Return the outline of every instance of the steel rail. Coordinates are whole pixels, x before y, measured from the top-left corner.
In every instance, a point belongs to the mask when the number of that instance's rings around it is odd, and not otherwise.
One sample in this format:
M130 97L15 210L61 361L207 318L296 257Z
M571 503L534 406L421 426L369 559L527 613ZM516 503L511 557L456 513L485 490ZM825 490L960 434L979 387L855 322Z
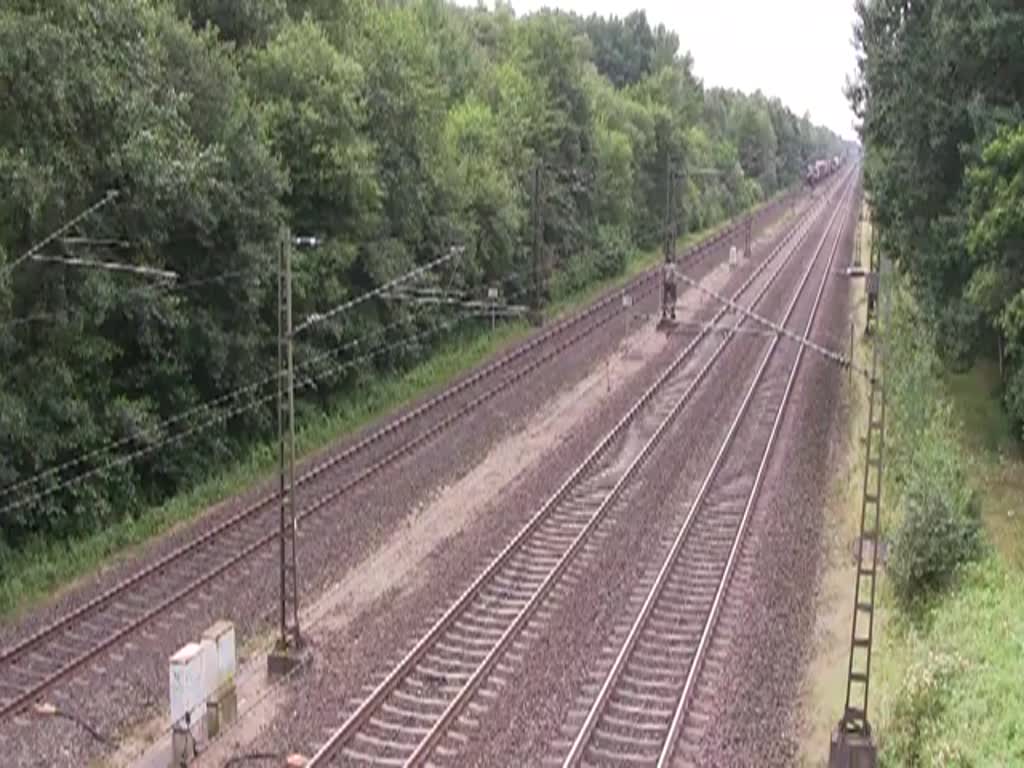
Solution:
M787 382L781 405L773 423L767 446L759 465L753 488L745 506L740 527L731 549L724 574L717 591L684 687L679 699L658 763L659 768L669 766L685 716L713 634L715 630L723 601L737 563L744 536L757 500L768 465L807 347L801 343ZM804 329L803 337L805 341L809 338L820 306L831 267L848 223L849 211L841 223L831 250L825 272L819 286L811 312Z
M722 340L711 357L657 428L595 511L589 523L580 531L570 547L551 570L528 603L524 606L440 717L438 721L423 738L405 764L412 766L425 764L430 753L450 725L455 721L519 631L523 628L556 584L591 534L602 520L606 511L619 497L626 486L641 467L705 378L745 320L741 317L736 326ZM693 348L710 333L710 327L704 329L688 346L681 359L674 364L668 373L672 373ZM788 257L778 268L756 297L754 304L760 301L788 261ZM723 307L709 326L713 326L731 308ZM804 237L800 237L790 252L790 256L801 246Z
M337 455L314 466L299 476L296 486L300 488L330 469L363 452L376 443L450 400L455 396L506 368L520 358L611 306L612 312L574 335L472 401L466 406L385 456L300 514L300 520L324 508L341 495L432 438L560 353L614 319L623 309L617 302L625 293L639 289L645 295L655 288L656 271L647 271L583 310L560 322L398 418L373 431ZM221 537L271 506L279 498L276 492L258 499L201 535L177 548L10 647L0 650L0 664L9 665L47 640L100 610L193 552ZM39 681L30 685L20 694L0 705L0 721L22 709L44 692L126 637L147 624L177 602L197 590L278 538L276 530L239 549L231 558L209 570L144 613ZM721 241L741 230L747 221L775 209L777 201L751 213L686 251L684 258L691 259L704 255Z
M575 336L563 341L547 352L543 357L516 371L491 390L483 393L466 404L458 411L450 415L429 430L395 449L370 467L366 469L355 478L333 489L304 510L300 516L300 520L331 504L353 488L406 454L410 453L421 444L426 442L457 421L518 381L549 360L572 346L582 338L617 317L618 311L601 320L595 326L586 328ZM729 310L726 306L718 317ZM762 271L760 266L754 276Z
M776 335L770 344L711 464L648 594L590 709L563 763L564 767L580 765L587 747L614 688L619 680L656 603L661 595L693 524L696 515L719 472L768 366L782 338ZM787 308L782 323L788 322L819 259L819 255L831 232L832 226L848 195L847 189L834 212ZM744 321L745 317L738 321L737 328Z
M555 507L582 478L633 420L640 411L687 359L710 331L705 328L649 388L559 488L540 508L489 565L358 708L331 736L310 759L307 768L315 768L330 760L369 719L373 713L415 667L435 640L444 633L471 602L486 582L504 566ZM772 253L747 279L734 295L740 297L772 262L800 228L806 226L816 205L798 220ZM586 532L590 530L625 485L621 479L602 503L592 521L575 540L570 552L558 562L564 567L570 555L578 551ZM642 452L646 455L710 368L713 359L704 368ZM459 705L471 692L464 688L439 722L439 727L455 716ZM414 754L419 755L427 750L434 739L429 734ZM781 271L785 262L777 268L768 284L760 291L758 301ZM466 685L475 688L484 675L477 673ZM502 636L501 646L515 633L512 626ZM627 478L641 462L638 456L627 471ZM716 313L715 320L720 319L729 309L725 306ZM514 626L519 627L528 616L519 615ZM728 342L726 338L715 353L715 359ZM488 655L489 662L495 660L499 649ZM549 578L543 584L550 586L554 581ZM527 605L538 604L536 598Z

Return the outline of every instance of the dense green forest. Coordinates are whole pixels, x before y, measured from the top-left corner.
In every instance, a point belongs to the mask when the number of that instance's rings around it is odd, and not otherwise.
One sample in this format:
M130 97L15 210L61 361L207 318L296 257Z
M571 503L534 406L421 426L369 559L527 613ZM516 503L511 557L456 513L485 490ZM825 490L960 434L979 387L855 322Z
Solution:
M1007 410L1019 428L1024 422L1024 10L1016 0L859 0L855 38L859 51L859 72L848 93L863 123L863 137L867 150L866 179L884 252L893 258L913 285L923 321L933 327L943 356L952 366L966 366L980 354L1000 359Z
M477 297L496 284L509 302L542 302L622 270L629 254L662 241L668 163L683 173L675 201L683 232L710 226L799 181L806 163L841 150L837 137L764 95L703 88L674 32L650 26L642 12L617 20L547 12L518 19L509 7L465 9L437 0L288 0L5 0L0 11L0 351L0 552L36 536L65 537L86 533L153 505L230 462L273 430L278 250L286 232L319 237L322 247L295 253L295 317L321 312L459 248L461 256L436 274L447 288ZM303 391L300 416L329 406L333 396L378 371L423 359L461 316L371 300L302 336L296 353ZM174 271L177 281L22 257L30 247L98 202L99 206L37 253L50 258L116 262ZM535 203L542 211L543 291L531 283L531 212ZM981 172L997 173L1020 137L995 146ZM715 169L718 176L686 175L687 169ZM978 235L975 250L988 252L990 239ZM540 195L531 194L538 167Z

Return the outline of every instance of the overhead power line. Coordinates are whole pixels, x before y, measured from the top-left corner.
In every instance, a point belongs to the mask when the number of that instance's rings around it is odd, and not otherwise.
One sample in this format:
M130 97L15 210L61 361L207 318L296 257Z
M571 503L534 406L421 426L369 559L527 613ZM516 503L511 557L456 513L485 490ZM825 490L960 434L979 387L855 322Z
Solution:
M279 378L280 373L276 372L174 415L163 421L93 449L0 489L0 494L8 496L46 481L88 461L126 447L149 435L158 435L186 421L212 413L217 408L254 392ZM233 406L192 427L100 465L0 509L0 514L43 498L71 485L80 483L102 471L127 463L216 424L249 411L272 399L273 395L266 395L255 400ZM413 344L426 336L439 333L465 318L489 312L503 317L516 314L518 307L445 301L461 311L456 320L439 325L424 333L413 335L391 345L384 345L340 366L303 377L296 389L315 387L317 381L385 352ZM460 255L464 249L452 248L448 254L340 305L325 314L312 316L301 328L336 317L346 310L397 287ZM365 345L368 340L379 338L393 329L407 324L409 319L403 319L374 330L366 336L348 341L304 360L297 366L297 370L305 371L324 360ZM240 270L169 287L175 290L199 284L244 275L245 271Z
M84 454L41 471L32 476L12 483L0 489L0 494L9 494L15 490L35 484L103 454L113 452L137 440L140 435L162 431L191 417L200 416L225 402L239 397L279 378L282 374L275 372L259 380L220 395L132 435L98 446ZM353 339L302 361L297 369L306 369L316 362L354 348L409 322L403 319L377 329L361 339ZM233 270L191 283L171 286L167 289L174 291L216 280L226 280L248 273L248 270ZM383 288L361 294L347 303L353 305L366 301L381 292ZM421 270L438 265L436 261L425 265ZM11 324L29 322L31 316ZM444 259L451 259L454 254L448 254ZM410 274L402 277L409 278Z
M130 296L153 298L191 290L209 284L236 279L256 274L250 270L234 270L205 278L184 282L170 282L133 288L129 293ZM24 317L14 318L2 324L0 328L16 327L34 322L52 321L61 316L57 313L49 312L42 312Z
M45 262L61 264L66 266L86 268L128 273L148 277L155 277L174 281L179 277L176 272L140 265L135 265L118 262L102 261L77 257L69 257L41 254L35 254L30 257L34 262Z
M277 378L275 373L182 412L156 424L138 431L131 435L95 448L59 464L55 465L0 489L0 494L9 495L29 486L35 485L105 453L110 453L128 445L148 435L160 433L177 424L214 409L219 405L238 398L247 393L256 391L261 387Z
M67 245L80 245L107 248L127 248L131 246L131 242L124 240L105 238L73 237L61 237L60 242Z
M698 281L682 273L678 273L678 277L685 283L701 293L727 306L757 323L780 335L788 338L810 349L825 358L844 367L848 368L870 379L870 372L856 364L846 356L824 347L797 333L790 330L779 324L772 321L752 310L744 307L720 293L704 285Z
M110 453L133 443L145 436L159 434L174 426L191 418L201 416L219 406L256 391L279 378L280 374L275 372L180 412L156 424L144 428L130 435L97 447L61 463L45 469L33 475L0 488L0 494L6 495L39 483L103 454ZM399 320L376 329L362 338L353 339L316 354L299 363L297 370L304 370L323 360L360 347L368 341L377 339L396 328L407 324L408 320Z
M412 270L372 290L339 305L325 312L312 314L294 328L292 336L296 336L313 325L326 321L359 305L423 274L445 263L462 254L464 249L460 247L454 247L446 254L426 264Z
M271 283L276 279L273 271L268 269L262 272L253 268L241 268L226 271L207 276L184 281L163 284L156 286L138 288L139 292L151 293L155 296L164 296L176 293L188 291L214 284L227 284L234 281L240 282L247 279L254 281L264 280Z
M101 446L0 489L0 494L6 494L38 483L104 453L108 453L135 442L142 435L161 431L191 417L198 416L222 404L237 398L279 378L280 372L275 372L257 381L243 386L191 408L137 433ZM456 256L458 252L453 252L374 290L361 294L330 313L330 317L334 317L346 308L360 304L394 286L402 283ZM305 360L297 368L304 369L319 361L359 346L369 339L373 339L401 325L405 325L408 320L400 320L375 330L361 339L354 339ZM142 290L160 290L175 291L217 280L227 280L250 273L246 270L236 270L186 283ZM34 318L26 318L10 323L14 325L28 322Z
M38 313L28 316L15 318L4 323L0 328L11 328L35 322L52 321L59 316L55 313Z
M409 294L403 291L397 291L383 295L385 299L402 301L420 305L430 305L453 306L473 311L480 311L517 314L528 312L528 307L521 305L509 305L502 302L483 300L470 300L440 295L421 295Z
M169 436L157 442L119 456L48 488L8 504L0 509L0 516L42 500L60 491L80 484L108 470L125 465L225 421L253 410L275 399L278 393L274 392L245 403L220 411L207 420ZM360 356L305 377L296 383L296 390L311 388L351 368L388 352L406 347L451 328L463 320L462 315L437 326L390 344L382 344ZM35 483L45 478L37 475L35 479L28 479L3 490L6 495L29 482ZM299 366L304 369L333 353L322 353ZM67 462L63 466L72 466L82 462L87 457L83 456ZM259 382L262 384L277 378L275 374ZM46 471L52 476L59 468Z
M221 422L250 411L277 397L275 392L242 405L219 412L211 419L181 431L162 440L129 453L124 454L55 485L15 501L0 509L0 515L4 515L33 503L47 498L60 491L79 485L89 479L109 470L125 465L167 446L177 443L190 436Z
M62 236L91 214L101 209L118 198L120 193L116 190L110 190L104 197L77 215L36 243L12 262L4 267L4 274L9 274L27 260L31 259L40 251L48 245Z

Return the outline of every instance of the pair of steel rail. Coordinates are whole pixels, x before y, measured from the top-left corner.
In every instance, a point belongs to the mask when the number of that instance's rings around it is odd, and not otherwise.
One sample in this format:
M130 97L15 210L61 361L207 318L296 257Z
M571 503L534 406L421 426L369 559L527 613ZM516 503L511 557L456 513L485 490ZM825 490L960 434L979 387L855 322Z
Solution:
M342 761L391 765L420 765L433 754L455 751L443 743L456 723L471 724L470 704L590 541L627 486L634 481L664 435L705 380L747 318L741 317L698 371L690 374L688 364L730 309L726 304L702 328L597 446L412 649L318 750L308 764L314 768ZM682 543L686 541L701 503L719 470L768 365L784 337L775 334L746 396L682 529L635 629L593 707L566 763L582 761L634 646L664 593ZM731 297L739 301L767 273L749 306L756 307L797 252L827 202L823 200L801 218ZM805 348L800 345L755 481L721 579L713 590L713 608L706 632L700 635L700 654L705 651L768 460ZM846 184L840 201L786 311L784 323L791 317L852 186ZM837 234L802 337L806 340L818 309L838 242ZM641 447L632 454L622 455L629 430L640 431ZM693 684L689 678L674 723L681 721Z

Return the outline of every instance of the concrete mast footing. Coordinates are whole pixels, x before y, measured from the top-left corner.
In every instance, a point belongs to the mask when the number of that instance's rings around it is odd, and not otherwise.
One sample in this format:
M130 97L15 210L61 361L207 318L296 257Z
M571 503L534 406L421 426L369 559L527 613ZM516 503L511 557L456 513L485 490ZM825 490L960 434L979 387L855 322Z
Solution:
M878 768L877 748L870 733L846 732L840 724L832 733L828 766L832 768Z
M297 647L291 646L283 647L279 645L267 655L267 673L274 680L292 674L300 667L306 665L311 661L312 655L308 647L304 646Z

